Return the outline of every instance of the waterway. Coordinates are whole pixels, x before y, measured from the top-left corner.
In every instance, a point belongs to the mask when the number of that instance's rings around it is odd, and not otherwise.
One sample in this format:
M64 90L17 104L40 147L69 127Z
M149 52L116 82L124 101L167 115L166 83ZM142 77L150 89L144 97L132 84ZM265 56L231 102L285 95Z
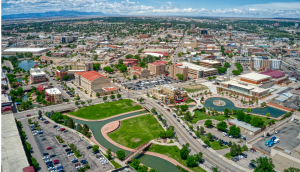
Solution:
M35 64L38 64L39 66L39 63L35 62L32 60L21 60L23 61L19 61L18 66L19 67L27 71L28 70L32 68Z
M125 118L137 115L143 113L147 112L145 111L141 112L138 112L132 113L117 117L102 121L91 122L78 120L77 119L73 119L75 123L86 124L87 124L93 133L94 136L98 143L100 144L107 149L111 147L112 152L116 152L121 149L115 146L106 140L103 136L101 132L101 128L108 123ZM141 154L140 154L135 157L135 158L140 160L141 163L155 169L160 172L180 172L177 167L173 164L163 159L153 156ZM127 156L130 152L125 150Z
M227 107L230 111L233 108L237 110L242 110L246 111L246 108L240 108L236 107L232 101L225 98L217 97L213 97L215 98L210 98L205 101L204 106L206 107L210 107L210 109L214 108L214 111L221 111L223 112ZM264 108L253 108L251 112L252 113L261 115L265 115L264 116L268 113L270 113L271 117L277 118L285 114L287 112L277 109L268 106ZM222 100L227 104L224 106L215 106L213 103L214 100Z
M26 93L22 98L23 103L24 102L28 101L28 98ZM33 107L36 107L39 108L43 106L36 104L32 104Z

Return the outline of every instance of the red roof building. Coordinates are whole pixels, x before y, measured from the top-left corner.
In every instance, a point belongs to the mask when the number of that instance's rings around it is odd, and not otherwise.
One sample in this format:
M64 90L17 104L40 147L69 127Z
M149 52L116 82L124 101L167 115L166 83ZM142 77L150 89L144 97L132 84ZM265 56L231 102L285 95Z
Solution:
M84 78L90 81L92 81L100 77L102 77L107 78L107 77L101 74L100 74L97 72L93 70L93 71L78 72L75 74L79 75Z
M165 74L166 64L169 62L163 61L155 61L155 62L148 64L148 69L150 70L150 74L153 75L160 75Z
M117 91L117 88L113 87L105 87L102 89L108 92L115 91Z
M32 166L28 166L28 167L23 168L23 172L35 172L34 168Z
M129 67L136 66L138 63L138 59L123 59L123 64Z
M50 58L45 56L41 56L40 59L42 62L46 63L50 63Z

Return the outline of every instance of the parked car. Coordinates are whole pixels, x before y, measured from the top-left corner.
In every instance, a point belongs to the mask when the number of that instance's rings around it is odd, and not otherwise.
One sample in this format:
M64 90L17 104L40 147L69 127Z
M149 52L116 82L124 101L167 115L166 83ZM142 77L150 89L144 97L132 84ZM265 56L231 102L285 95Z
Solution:
M87 149L90 149L94 146L88 146Z
M256 166L252 163L249 163L249 167L252 169L256 168L254 167Z
M81 163L84 164L88 163L89 162L85 160L81 160Z
M53 162L54 164L58 164L59 162L59 160L54 160Z
M267 140L265 143L266 146L269 145L269 144L271 141L272 140Z
M277 137L274 141L275 144L280 142L280 139L278 138Z
M203 148L207 148L209 146L205 145L202 145Z
M48 150L52 149L52 147L47 147L46 150Z
M49 155L49 153L43 153L43 156L45 156Z
M57 156L54 154L49 156L51 157L50 158Z
M92 153L95 154L99 153L99 150L96 150L96 151Z
M243 156L245 157L243 158L247 158L247 154L243 153L240 154Z
M256 152L256 149L252 148L250 148L250 152L253 152L251 153Z
M67 145L62 145L62 147L67 147Z
M275 132L276 134L279 133L279 130L276 130Z
M54 125L53 128L56 128L57 126L58 125Z
M28 114L25 116L29 117L32 115Z

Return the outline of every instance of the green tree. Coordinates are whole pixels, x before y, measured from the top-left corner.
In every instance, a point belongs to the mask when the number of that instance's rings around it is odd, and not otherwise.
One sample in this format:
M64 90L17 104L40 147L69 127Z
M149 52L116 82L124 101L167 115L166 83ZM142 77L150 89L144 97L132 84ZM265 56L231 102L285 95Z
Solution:
M135 75L133 75L133 79L136 80L137 78L137 76Z
M115 99L115 95L110 95L110 97L112 100Z
M51 119L55 121L56 122L58 122L63 119L63 115L59 112L56 112L56 113L52 115Z
M229 114L229 109L227 107L224 111L224 113L225 117L229 117L228 112Z
M68 121L67 126L70 128L74 129L74 123L72 118L69 118Z
M220 147L221 146L223 145L223 144L221 139L220 138L218 142Z
M251 160L251 162L255 165L254 172L262 172L273 171L273 169L275 166L272 161L272 159L267 157L260 157L255 160Z
M39 117L42 117L42 111L40 109L38 112Z
M228 133L234 137L237 138L238 136L239 134L240 136L240 128L238 127L235 126L237 125L234 125L230 126Z
M179 73L176 74L176 75L178 78L178 80L183 81L184 77L184 75Z
M100 95L100 93L97 92L96 95L98 98Z
M107 159L110 160L112 159L111 154L111 148L110 148L108 149L107 150Z
M300 172L300 169L292 167L289 168L284 170L284 172Z
M79 102L77 100L75 103L76 106L79 106Z
M69 75L64 75L63 80L69 80Z
M227 128L228 127L226 122L224 121L222 121L217 124L217 129L223 131L225 131Z
M121 99L120 98L123 96L121 94L117 94L117 98Z
M119 59L118 62L118 63L123 65L123 59Z
M210 120L206 120L204 124L207 128L209 128L213 126L212 123L212 121Z
M180 151L181 158L183 159L187 159L189 152L190 152L187 147L183 147Z
M157 112L155 108L152 108L151 111L151 113L156 114L157 114Z
M94 152L98 150L99 148L99 146L98 145L94 145L92 148L93 153Z
M255 127L263 127L264 126L264 122L261 118L257 116L253 116L250 122L251 125Z
M123 160L125 157L125 151L124 150L120 150L116 152L118 159Z
M207 137L209 141L213 141L213 136L210 132L209 134L208 132Z
M197 166L197 163L194 156L192 155L190 156L188 156L186 160L187 166L189 167L193 167Z
M36 168L36 171L39 166L39 163L37 161L34 157L29 158L31 159L32 164L35 170Z
M244 114L243 110L238 110L236 116L237 114L237 119L243 121L244 121L245 116L245 112Z
M199 130L200 135L203 135L204 133L204 127L201 126Z
M103 99L103 101L106 101L107 100L107 96L104 96Z
M138 159L134 159L133 158L132 163L133 168L137 170L139 168L140 164L140 160Z
M166 131L166 137L171 138L174 134L173 130L169 129Z
M270 118L271 116L269 112L268 114L267 112L266 117Z

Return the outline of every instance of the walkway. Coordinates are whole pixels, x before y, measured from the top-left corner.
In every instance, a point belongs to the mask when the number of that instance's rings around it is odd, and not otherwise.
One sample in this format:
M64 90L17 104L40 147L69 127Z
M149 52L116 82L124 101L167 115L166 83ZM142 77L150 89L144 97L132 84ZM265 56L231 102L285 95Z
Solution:
M112 144L122 149L129 151L134 151L134 149L128 148L124 146L117 143L110 138L107 134L112 132L116 130L117 130L120 125L120 121L114 121L112 122L107 124L103 126L101 130L102 134L106 140L110 142ZM143 154L155 156L166 160L177 166L178 165L187 170L191 172L193 172L193 171L186 167L181 164L175 160L169 157L158 153L152 152L144 152L144 151L140 153ZM126 118L120 120L124 120L127 119L132 118L143 115L142 113L141 115L133 116Z
M268 101L267 106L273 107L277 109L289 112L293 110L293 109L288 108L280 105L269 102Z

